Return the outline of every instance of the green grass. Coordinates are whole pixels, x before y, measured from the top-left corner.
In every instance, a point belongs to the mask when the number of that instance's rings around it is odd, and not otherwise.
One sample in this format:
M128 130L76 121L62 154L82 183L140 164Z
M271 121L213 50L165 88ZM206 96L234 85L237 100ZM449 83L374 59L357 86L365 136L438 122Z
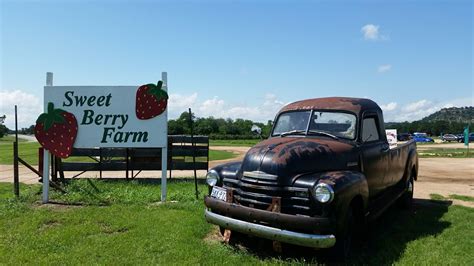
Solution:
M419 156L422 158L444 157L451 158L474 158L474 152L470 151L468 155L467 150L468 149L462 148L446 148L448 149L440 148L433 148L435 149L422 150L418 151Z
M474 202L474 197L462 195L452 194L448 196L450 197L449 198L458 200L470 202Z
M18 142L19 150L19 155L22 159L31 164L37 165L38 159L38 148L41 146L36 142L28 142L19 139L19 144ZM0 164L13 164L13 145L14 137L8 136L1 139L0 144Z
M474 202L474 197L464 195L452 194L451 194L447 197L437 194L430 194L430 198L433 200L439 200L437 201L443 200L447 200L452 199L464 201L470 202Z
M175 203L158 204L160 197L160 189L159 185L121 182L110 183L97 181L90 183L84 180L80 180L68 185L69 195L52 194L52 198L57 201L72 203L82 203L82 206L55 205L48 207L41 207L33 203L38 197L38 187L32 187L21 200L4 199L0 200L0 261L4 264L120 264L212 264L220 263L224 257L227 263L234 264L240 263L254 264L260 261L257 257L237 252L226 246L204 240L212 227L204 221L202 201L194 198L193 183L173 183L169 185L169 201L179 201ZM5 184L0 184L3 195ZM203 186L199 186L201 192L207 189Z
M207 265L228 264L233 265L326 263L327 259L309 249L297 248L288 250L289 256L268 252L263 252L259 249L247 251L222 244L214 238L208 237L217 230L204 221L202 197L207 187L200 185L200 200L195 200L193 183L169 183L168 203L160 204L160 185L135 181L73 180L66 188L68 194L52 193L52 200L72 205L54 205L44 206L38 205L40 186L22 186L20 199L12 199L11 184L0 183L0 264L110 264L171 264L176 265L203 264ZM398 265L430 265L437 264L472 265L474 261L474 230L472 222L474 218L474 209L433 203L417 202L413 212L391 208L371 226L367 244L359 245L347 264Z
M437 194L433 193L435 194L430 194L430 198L433 200L438 201L446 200L448 199L443 196L439 194Z
M210 150L209 153L209 157L210 161L217 160L223 160L235 158L239 155L238 154L233 152L217 150Z
M256 139L249 139L245 140L210 140L210 146L236 146L251 147L261 141L262 140Z
M14 141L15 139L14 135L7 135L9 136L5 136L1 138L0 139L0 144L8 142L10 143ZM21 138L20 139L19 137L18 142L26 142L26 140Z

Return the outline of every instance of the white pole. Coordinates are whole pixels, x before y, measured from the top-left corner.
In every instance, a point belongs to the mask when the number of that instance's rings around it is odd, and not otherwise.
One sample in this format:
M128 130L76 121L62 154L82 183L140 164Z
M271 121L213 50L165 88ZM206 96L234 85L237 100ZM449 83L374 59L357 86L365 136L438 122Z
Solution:
M48 203L49 201L49 154L48 150L44 149L43 158L43 179L42 177L43 183L43 203ZM46 86L52 86L53 84L53 73L51 72L47 72L46 75ZM44 111L47 112L47 107L48 103L44 100ZM44 99L46 98L45 95L45 88L44 91Z
M167 191L167 161L168 151L167 153L168 147L168 129L166 125L165 131L166 143L164 147L162 149L162 168L161 189L161 201L164 202L166 201ZM166 91L168 91L167 75L167 72L162 72L162 78L163 84L162 89ZM166 124L167 126L168 116L168 107L167 107L163 115L164 115L166 120Z

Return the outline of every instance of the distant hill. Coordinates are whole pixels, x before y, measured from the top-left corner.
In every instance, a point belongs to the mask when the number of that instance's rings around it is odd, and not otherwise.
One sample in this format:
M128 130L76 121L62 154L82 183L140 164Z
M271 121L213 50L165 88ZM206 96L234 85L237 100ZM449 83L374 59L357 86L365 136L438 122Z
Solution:
M468 107L458 107L444 108L420 120L420 121L425 122L448 121L453 122L470 123L468 122L474 123L474 109L473 105Z
M420 120L409 122L399 122L385 123L385 128L396 129L400 132L406 132L410 133L419 132L424 132L433 136L438 136L441 134L451 133L456 134L462 133L467 123L474 124L474 106L468 107L460 107L444 108ZM473 131L474 127L471 127L471 132Z

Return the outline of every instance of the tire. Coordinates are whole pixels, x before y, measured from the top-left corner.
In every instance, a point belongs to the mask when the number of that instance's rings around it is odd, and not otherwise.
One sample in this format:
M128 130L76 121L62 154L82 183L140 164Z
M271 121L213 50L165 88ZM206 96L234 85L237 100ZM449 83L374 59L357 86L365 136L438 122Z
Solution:
M331 255L334 259L343 261L347 259L350 255L352 247L354 234L355 230L354 229L355 221L354 212L352 206L350 206L347 211L344 220L343 225L338 234L336 234L336 242L335 246L331 249Z
M221 235L224 236L225 228L220 226L219 225L219 230Z
M414 184L414 177L412 173L411 172L410 177L406 185L406 190L404 194L400 197L399 201L399 205L404 209L411 209L413 204Z

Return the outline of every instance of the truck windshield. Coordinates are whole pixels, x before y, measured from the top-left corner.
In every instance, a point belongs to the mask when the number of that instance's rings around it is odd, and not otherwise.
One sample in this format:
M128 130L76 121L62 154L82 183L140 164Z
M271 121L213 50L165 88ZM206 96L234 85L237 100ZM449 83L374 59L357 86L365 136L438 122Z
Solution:
M272 135L273 136L297 135L316 134L348 139L355 139L356 117L354 114L330 111L295 111L281 114L277 119Z
M309 117L310 117L311 111L296 111L294 112L289 112L280 114L276 122L273 132L273 136L281 135L281 134L294 132L297 134L306 134L307 130Z

